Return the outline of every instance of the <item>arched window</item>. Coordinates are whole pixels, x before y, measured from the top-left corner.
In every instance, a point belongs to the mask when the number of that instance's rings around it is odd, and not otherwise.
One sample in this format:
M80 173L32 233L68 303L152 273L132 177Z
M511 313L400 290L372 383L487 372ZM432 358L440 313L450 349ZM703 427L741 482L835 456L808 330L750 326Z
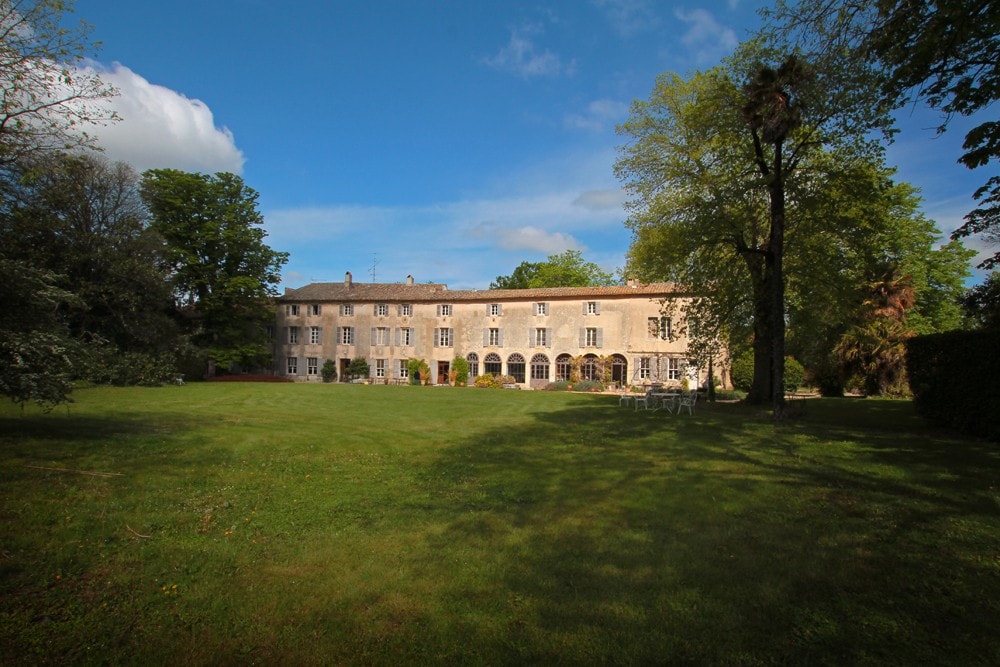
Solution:
M508 375L512 376L517 383L524 383L525 381L526 366L525 359L521 354L515 353L509 356L507 362L507 367Z
M592 354L588 354L584 358L581 368L581 378L584 380L600 380L598 368L598 359L596 355Z
M556 381L569 381L571 378L572 356L568 354L559 354L556 359Z
M539 353L534 355L531 360L530 376L532 380L548 380L549 378L550 363L548 357L544 354Z
M627 361L622 355L614 354L611 361L611 380L620 386L624 386L628 384Z
M484 374L490 374L496 376L502 375L502 361L498 354L494 353L488 353L484 360Z
M479 359L476 353L472 352L467 355L466 360L469 366L469 374L472 379L479 375Z

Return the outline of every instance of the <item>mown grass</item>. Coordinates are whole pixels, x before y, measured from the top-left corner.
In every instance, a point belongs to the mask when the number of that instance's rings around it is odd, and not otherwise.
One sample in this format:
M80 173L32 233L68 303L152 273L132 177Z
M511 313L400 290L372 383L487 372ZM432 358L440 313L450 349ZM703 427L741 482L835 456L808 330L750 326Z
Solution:
M693 417L619 409L615 396L441 388L282 384L194 384L160 389L91 389L79 391L72 406L47 414L0 407L0 662L5 664L86 663L155 664L420 664L1000 664L1000 456L996 446L928 429L905 401L809 400L800 419L777 428L758 410L738 405L701 405Z

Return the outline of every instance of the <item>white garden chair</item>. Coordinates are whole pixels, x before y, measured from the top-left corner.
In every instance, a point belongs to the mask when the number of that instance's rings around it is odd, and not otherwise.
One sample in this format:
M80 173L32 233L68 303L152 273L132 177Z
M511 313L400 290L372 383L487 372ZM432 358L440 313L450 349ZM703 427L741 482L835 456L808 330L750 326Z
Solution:
M697 391L690 391L680 396L678 400L676 414L679 414L683 408L688 408L689 415L693 415L693 410L696 403L698 394Z

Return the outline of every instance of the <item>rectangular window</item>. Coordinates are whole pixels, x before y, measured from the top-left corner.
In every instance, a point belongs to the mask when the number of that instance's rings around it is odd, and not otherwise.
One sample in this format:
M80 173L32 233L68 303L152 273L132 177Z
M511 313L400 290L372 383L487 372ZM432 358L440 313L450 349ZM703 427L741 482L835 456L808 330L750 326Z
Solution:
M314 358L307 358L307 375L312 376L318 375L319 369L318 362L318 358L312 357Z
M583 330L583 333L581 343L581 347L602 347L602 329L595 327L588 327Z
M548 328L534 328L534 347L547 347L549 343Z
M671 335L671 317L650 317L648 320L648 338L656 338L664 340L669 340Z
M413 329L408 327L396 328L395 340L395 344L399 346L412 346L414 338Z
M287 357L287 374L292 375L297 375L297 357Z
M288 344L294 344L298 343L299 331L299 327L288 327Z
M599 302L595 301L589 301L583 303L583 311L584 315L597 315L600 313L600 309Z
M386 327L374 327L371 332L371 344L380 346L389 345L390 328Z
M639 359L639 378L642 379L647 380L651 378L651 359L648 357L643 357Z
M382 317L388 316L389 309L388 304L374 304L374 312L375 316Z
M409 377L409 373L407 364L408 360L406 359L401 359L397 361L397 377L400 378L404 378L404 379Z
M310 344L322 344L322 331L321 327L316 326L312 326L310 329Z
M402 304L398 306L398 314L401 316L412 316L413 312L412 304Z
M497 328L489 328L487 334L488 332L487 341L487 346L492 346L497 347L502 345L502 333L501 329Z
M502 316L502 304L489 304L488 309L488 314L491 316Z
M668 380L680 380L680 360L676 358L669 358L668 361Z
M452 304L442 304L437 306L437 315L441 317L447 317L452 315Z
M354 345L354 327L341 327L339 339L341 344L348 345Z
M537 316L548 316L548 303L543 302L539 302L534 304L534 314Z
M387 359L375 359L375 378L386 378L386 367Z
M353 316L353 304L341 304L339 307L339 314L342 316Z
M453 330L450 328L440 328L435 330L435 347L453 347Z
M297 316L299 315L299 305L295 304L286 305L286 315Z
M313 316L317 316L321 315L321 305L317 304L312 304L307 307L307 311L308 315Z
M275 333L276 329L274 324L268 324L266 328L266 332L268 339L273 341L275 337Z

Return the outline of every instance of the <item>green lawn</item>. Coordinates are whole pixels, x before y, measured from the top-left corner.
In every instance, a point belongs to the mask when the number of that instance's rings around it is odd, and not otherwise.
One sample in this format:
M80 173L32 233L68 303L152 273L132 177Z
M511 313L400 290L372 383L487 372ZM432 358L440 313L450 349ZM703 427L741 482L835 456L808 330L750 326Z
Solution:
M800 420L775 428L761 411L734 404L699 405L694 417L620 409L613 396L498 390L298 384L191 384L180 388L79 390L74 405L45 414L4 403L0 414L0 663L273 664L331 663L574 664L1000 664L1000 448L939 431L918 420L907 401L807 400Z

